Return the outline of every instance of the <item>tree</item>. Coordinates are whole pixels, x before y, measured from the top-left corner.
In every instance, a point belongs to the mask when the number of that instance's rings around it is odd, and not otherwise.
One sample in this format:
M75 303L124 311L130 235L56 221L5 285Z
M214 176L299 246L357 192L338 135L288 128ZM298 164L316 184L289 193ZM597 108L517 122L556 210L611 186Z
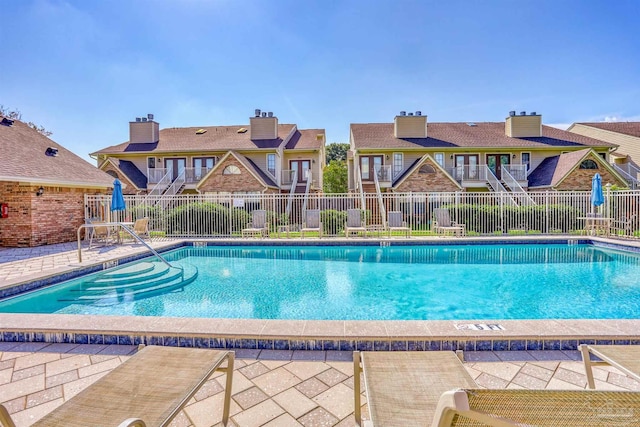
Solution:
M348 175L346 161L340 160L333 160L324 168L323 175L323 191L326 193L348 193Z
M18 110L11 110L7 108L0 104L0 116L6 117L10 119L22 121L22 113ZM32 122L27 122L26 124L33 129L37 131L45 136L49 137L53 132L47 130L42 126L40 126Z
M347 143L332 143L326 146L326 163L327 165L331 163L331 161L335 160L346 161L347 157L347 152L351 146Z

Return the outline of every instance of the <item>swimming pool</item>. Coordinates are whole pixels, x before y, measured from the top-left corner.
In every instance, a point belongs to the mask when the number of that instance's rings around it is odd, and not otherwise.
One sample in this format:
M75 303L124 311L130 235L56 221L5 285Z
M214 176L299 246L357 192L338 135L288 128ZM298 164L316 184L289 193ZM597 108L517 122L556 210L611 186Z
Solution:
M74 280L0 302L0 312L162 316L182 317L339 320L358 319L394 320L482 319L590 319L640 318L640 256L601 248L591 245L513 245L363 246L250 246L183 248L166 254L169 261L188 270L196 267L199 273L193 283L171 288L166 293L150 292L137 297L125 286L106 294L103 298L79 302L78 297L91 276Z

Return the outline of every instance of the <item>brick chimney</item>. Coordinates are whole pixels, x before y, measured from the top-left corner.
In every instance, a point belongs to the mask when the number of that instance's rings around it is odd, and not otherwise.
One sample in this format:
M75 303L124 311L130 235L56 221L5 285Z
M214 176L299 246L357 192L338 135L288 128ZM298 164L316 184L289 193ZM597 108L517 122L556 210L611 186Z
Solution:
M394 124L394 134L396 138L427 138L427 115L422 115L421 111L417 111L414 113L407 113L401 110L400 114L395 117Z
M137 117L134 122L130 122L130 143L156 143L159 139L159 123L155 122L153 114L147 114L147 117Z
M525 137L540 137L542 134L542 116L533 112L527 114L524 110L518 114L514 111L510 111L505 124L505 134L510 137L514 137L518 138Z
M263 112L259 109L255 109L255 116L250 118L250 136L251 140L267 140L276 139L278 136L278 119L274 116L272 112Z

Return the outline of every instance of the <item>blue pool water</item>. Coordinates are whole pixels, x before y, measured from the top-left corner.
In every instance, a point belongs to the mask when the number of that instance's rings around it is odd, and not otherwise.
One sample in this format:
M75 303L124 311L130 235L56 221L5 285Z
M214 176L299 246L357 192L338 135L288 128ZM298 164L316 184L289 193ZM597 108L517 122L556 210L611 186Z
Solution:
M183 248L167 254L168 260L189 270L197 269L199 274L194 282L162 294L152 293L132 296L126 288L94 302L74 303L88 278L78 279L0 302L0 312L21 312L231 318L294 319L503 319L640 318L640 256L586 245L452 245L448 246L422 246L358 247L354 246L238 247Z

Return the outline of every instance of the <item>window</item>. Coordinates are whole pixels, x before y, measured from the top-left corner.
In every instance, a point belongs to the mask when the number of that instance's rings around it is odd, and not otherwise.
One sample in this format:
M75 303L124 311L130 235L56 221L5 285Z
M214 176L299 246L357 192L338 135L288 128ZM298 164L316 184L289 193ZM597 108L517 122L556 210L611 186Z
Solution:
M580 169L598 169L598 165L597 164L594 160L588 159L583 161L582 161L580 165Z
M237 175L241 174L240 170L237 166L233 165L228 165L230 166L225 167L222 174L225 175Z
M276 173L276 155L273 153L269 153L271 154L267 154L267 169L270 174L275 177Z
M149 157L148 160L148 168L151 169L155 168L156 166L156 161L155 157Z
M530 153L521 153L521 163L526 166L525 170L528 171L530 168Z
M444 167L444 153L435 153L434 155L434 159L440 166Z
M431 165L425 164L420 167L418 173L421 174L432 174L436 172L434 167Z
M607 160L606 153L598 153L598 154L602 159L606 161Z
M403 168L403 154L401 153L394 153L393 156L393 174L394 178L396 177L402 172Z
M193 161L194 175L195 179L200 179L204 176L212 169L215 164L216 160L214 157L194 157L192 161Z

